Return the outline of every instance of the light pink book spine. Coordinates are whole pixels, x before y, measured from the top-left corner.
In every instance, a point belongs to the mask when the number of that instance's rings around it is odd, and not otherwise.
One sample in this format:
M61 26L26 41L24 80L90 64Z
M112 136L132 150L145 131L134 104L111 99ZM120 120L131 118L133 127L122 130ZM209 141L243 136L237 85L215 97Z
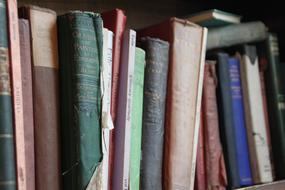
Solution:
M114 166L113 181L112 185L114 190L128 190L129 184L129 167L130 159L131 125L131 118L133 86L134 62L135 57L136 37L136 32L132 30L127 30L124 34L122 50L121 65L120 71L119 86L119 91L117 113L117 117L115 129L115 145Z
M21 77L20 47L19 30L18 19L18 15L17 0L8 0L7 3L8 11L8 15L9 41L10 57L11 63L12 85L13 98L14 118L14 122L16 142L16 154L17 176L17 190L27 190L27 178L26 180L27 173L25 163L26 163L25 152L24 128L23 97L23 93Z

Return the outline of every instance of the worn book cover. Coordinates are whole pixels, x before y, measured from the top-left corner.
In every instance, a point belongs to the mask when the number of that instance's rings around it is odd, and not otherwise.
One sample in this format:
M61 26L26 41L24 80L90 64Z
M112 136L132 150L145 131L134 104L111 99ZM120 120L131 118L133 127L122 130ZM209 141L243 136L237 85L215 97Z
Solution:
M147 37L140 39L140 46L146 51L146 63L145 72L144 89L143 93L144 95L143 106L142 149L141 172L141 189L150 190L154 189L158 190L162 190L163 178L162 179L163 163L163 157L165 116L166 99L169 58L169 43L165 41L155 38Z
M100 72L102 60L103 36L102 20L99 14L90 12L72 11L58 17L59 37L60 72L61 108L61 135L62 181L64 190L85 190L96 170L98 165L102 160L102 139L101 117L101 100L100 77Z
M19 13L21 18L27 18L30 22L31 43L32 55L33 96L34 122L35 145L36 190L47 190L51 189L56 190L60 190L60 183L59 138L59 108L58 77L58 51L57 36L56 13L51 10L33 6L29 6L20 8Z
M170 44L168 81L165 131L164 164L164 173L163 185L165 190L174 189L181 189L179 190L193 189L195 172L198 137L200 115L202 88L203 80L207 29L201 27L186 20L175 18L173 17L159 24L148 27L138 31L139 37L147 36L159 38L166 41Z

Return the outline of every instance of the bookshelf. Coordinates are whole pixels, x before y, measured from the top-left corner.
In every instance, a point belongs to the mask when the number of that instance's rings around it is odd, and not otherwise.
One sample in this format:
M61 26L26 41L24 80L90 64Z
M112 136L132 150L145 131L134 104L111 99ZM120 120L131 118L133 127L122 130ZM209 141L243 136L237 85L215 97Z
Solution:
M284 20L285 16L281 14L281 7L278 3L269 5L265 2L259 2L258 9L252 5L244 6L240 6L241 2L231 2L223 0L218 2L209 0L200 1L190 0L143 0L145 1L137 0L18 0L20 6L21 5L30 4L37 5L52 9L56 11L60 14L69 10L84 10L100 12L117 7L125 10L128 18L128 26L132 28L139 28L159 22L171 16L185 16L185 15L207 9L216 8L243 15L243 21L260 20L264 22L270 29L270 31L275 32L278 34L280 45L281 61L285 59L285 36L283 35L285 31L285 25ZM285 189L285 181L278 181L272 183L237 189L238 190L281 190Z

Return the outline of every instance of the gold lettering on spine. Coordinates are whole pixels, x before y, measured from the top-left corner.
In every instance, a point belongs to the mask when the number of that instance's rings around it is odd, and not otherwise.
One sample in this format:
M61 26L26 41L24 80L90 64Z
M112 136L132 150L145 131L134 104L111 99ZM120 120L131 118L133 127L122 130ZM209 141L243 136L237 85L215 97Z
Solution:
M0 95L11 95L10 74L9 76L9 56L8 49L4 48L0 48Z

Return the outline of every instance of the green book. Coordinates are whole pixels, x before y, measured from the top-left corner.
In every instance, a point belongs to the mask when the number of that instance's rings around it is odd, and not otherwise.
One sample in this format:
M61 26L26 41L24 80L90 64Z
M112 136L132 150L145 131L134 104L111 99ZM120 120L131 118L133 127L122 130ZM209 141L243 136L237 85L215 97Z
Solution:
M135 53L134 79L133 88L132 114L131 123L131 142L130 165L130 181L129 179L130 186L129 190L138 190L140 186L140 171L141 149L142 126L143 101L144 78L145 58L145 51L139 48L136 48Z
M11 89L10 72L9 74L10 69L8 43L7 19L7 15L6 0L0 0L0 190L16 190L16 185L15 162L14 144L13 125L13 115Z
M231 24L236 24L240 23L241 17L242 16L231 13L223 11L216 9L213 9L204 11L188 16L187 19L190 21L198 24L205 27L216 27L223 26Z
M102 47L103 43L102 26L102 20L99 14L87 12L74 11L58 17L59 45L60 69L61 113L61 145L63 190L85 190L95 170L102 158L101 141L101 137L100 114L101 110L100 83L100 65L102 57Z

